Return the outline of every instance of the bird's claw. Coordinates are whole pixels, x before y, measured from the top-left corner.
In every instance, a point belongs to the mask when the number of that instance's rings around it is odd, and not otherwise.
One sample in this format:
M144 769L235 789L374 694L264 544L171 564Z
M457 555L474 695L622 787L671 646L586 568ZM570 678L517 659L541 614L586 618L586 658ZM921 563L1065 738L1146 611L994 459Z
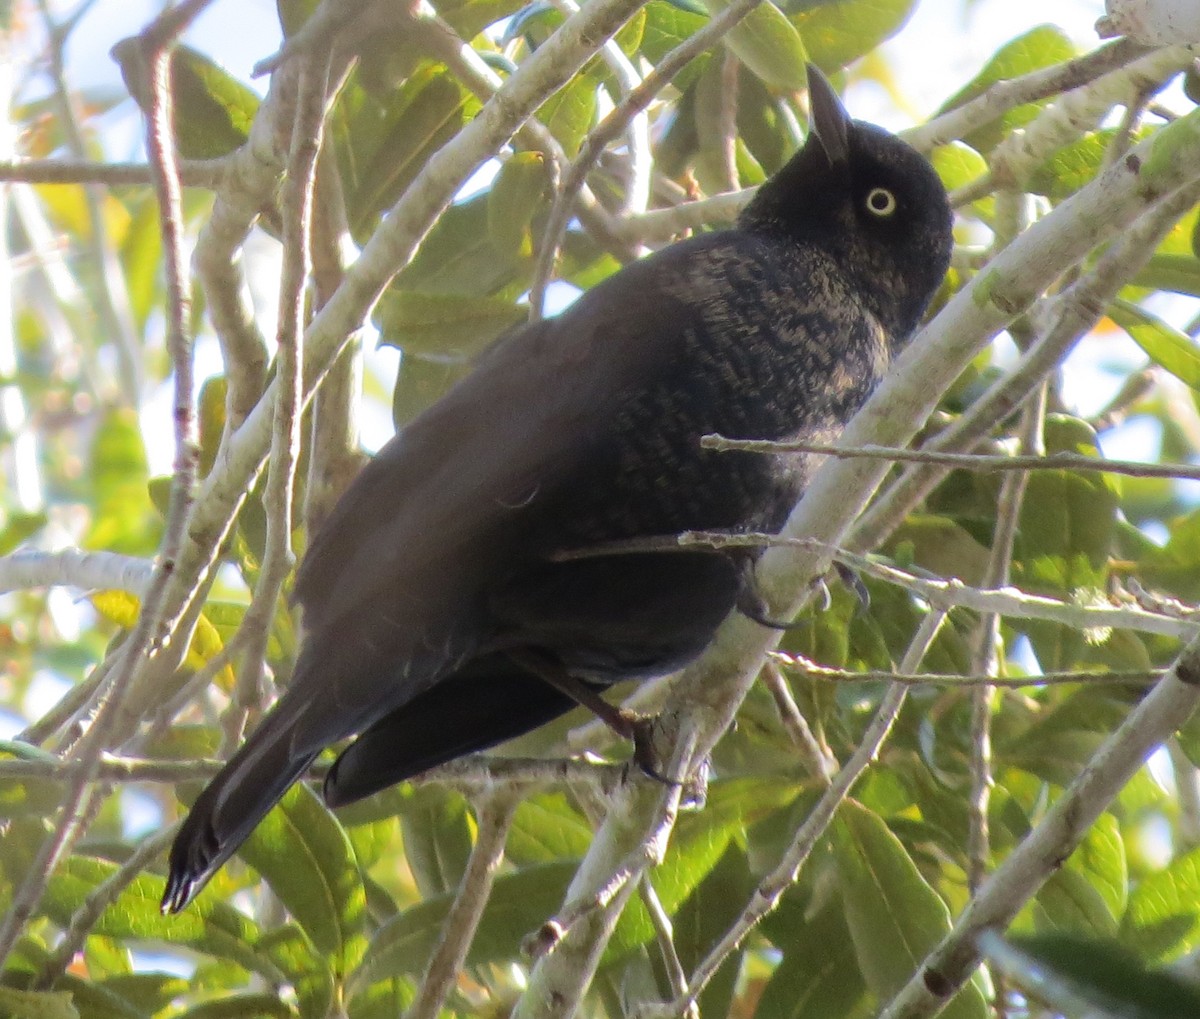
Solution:
M633 743L633 761L646 776L668 787L678 787L684 783L666 776L661 772L661 763L655 750L654 741L654 731L657 720L656 716L641 715L626 709L621 709L620 714L623 726L626 730L622 735Z
M870 607L870 593L858 572L840 561L835 561L833 567L840 581L856 598L858 604L856 612L866 613Z

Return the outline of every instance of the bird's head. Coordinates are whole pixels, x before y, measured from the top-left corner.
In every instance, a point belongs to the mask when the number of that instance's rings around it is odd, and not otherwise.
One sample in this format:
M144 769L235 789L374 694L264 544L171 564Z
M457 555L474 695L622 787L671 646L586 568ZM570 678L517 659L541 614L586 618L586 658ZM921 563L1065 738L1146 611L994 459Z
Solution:
M929 161L905 142L878 126L851 119L823 73L809 64L810 130L806 143L779 172L763 184L738 221L743 228L768 231L819 248L833 258L896 341L904 341L913 330L944 277L952 248L952 211L944 188Z

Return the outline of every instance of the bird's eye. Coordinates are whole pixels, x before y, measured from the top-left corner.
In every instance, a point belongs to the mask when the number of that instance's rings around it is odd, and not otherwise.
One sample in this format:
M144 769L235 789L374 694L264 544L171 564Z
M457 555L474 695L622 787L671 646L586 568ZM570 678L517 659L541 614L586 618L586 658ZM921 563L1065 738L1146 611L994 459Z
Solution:
M875 187L867 194L865 202L867 210L878 217L885 218L891 216L897 208L897 202L894 194L890 190L880 187Z

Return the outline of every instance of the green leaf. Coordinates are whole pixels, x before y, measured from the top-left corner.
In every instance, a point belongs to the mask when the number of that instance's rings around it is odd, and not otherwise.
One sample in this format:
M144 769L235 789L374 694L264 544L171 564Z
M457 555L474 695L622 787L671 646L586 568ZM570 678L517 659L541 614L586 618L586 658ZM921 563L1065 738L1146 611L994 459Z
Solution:
M146 199L129 201L132 217L121 243L120 256L132 313L143 336L151 315L161 307L162 233L158 207L155 201Z
M744 68L739 68L737 113L737 128L740 141L744 143L749 154L765 173L774 173L784 165L794 145L790 127L786 125L780 111L780 105L758 78Z
M973 148L958 141L935 148L929 158L947 191L957 189L982 177L988 170L987 161Z
M362 165L356 189L348 202L348 209L355 238L365 239L379 214L391 207L430 159L479 109L479 102L440 66L429 65L410 76L392 100L384 121L375 133L376 142L372 155Z
M439 16L445 19L463 39L471 39L488 27L514 14L527 4L527 0L446 0L439 3L437 8Z
M941 576L955 576L969 584L979 583L986 569L989 556L988 548L963 526L946 517L915 513L895 533L893 541L907 543L911 560L922 568Z
M484 194L448 208L422 244L415 258L394 280L391 288L429 294L445 294L475 296L491 295L505 288L525 288L532 266L532 258L518 250L499 248L493 243L489 229L488 196Z
M842 1019L856 1015L867 994L867 987L857 961L854 944L843 913L835 900L815 911L801 907L796 896L789 894L762 926L775 945L783 949L783 956L764 988L754 1019Z
M593 125L596 116L598 80L586 72L577 76L567 85L556 93L539 108L536 115L560 143L568 156L573 157L578 154L580 145Z
M1065 693L1049 706L1043 705L1022 731L997 734L996 755L1012 766L1029 772L1048 782L1063 786L1069 784L1103 741L1126 717L1129 709L1128 698L1116 687L1085 686ZM1030 631L1042 665L1047 668L1062 668L1064 663L1040 649L1037 631Z
M1029 983L1036 991L1038 999L1057 1009L1067 1009L1076 1014L1098 1010L1099 1014L1127 1019L1191 1019L1200 1014L1200 992L1194 984L1167 972L1146 969L1137 958L1113 943L1061 935L1013 937L1010 946L1025 957L1019 967L1010 967L1011 974L1018 983ZM1035 973L1033 981L1021 979Z
M365 899L361 875L347 836L335 818L312 791L301 782L294 784L239 850L239 855L262 875L320 952L330 957L330 963L337 977L352 971L367 946L363 935Z
M999 81L1015 78L1068 60L1075 56L1075 47L1065 33L1055 25L1046 24L1034 28L1002 46L975 77L944 104L939 113L954 109L974 98ZM996 120L976 130L963 140L981 152L990 152L1000 140L1014 129L1027 123L1035 117L1044 102L1021 105L1006 112Z
M228 381L224 375L210 377L203 383L197 403L200 439L200 476L205 477L211 471L216 459L216 455L226 426L226 399L228 391ZM238 370L247 371L246 367Z
M128 972L104 979L100 984L104 990L119 996L144 1013L154 1014L164 1010L189 990L189 981L170 974L154 972ZM113 941L114 945L126 964L129 964L129 953L123 944ZM93 943L102 939L88 938L87 950L90 954ZM89 972L94 973L90 960Z
M89 548L148 555L156 546L162 524L147 491L148 467L142 436L136 413L126 407L110 410L102 419L92 439L88 477L94 514L91 527L84 543Z
M788 0L783 7L805 42L810 60L827 73L833 73L874 49L901 29L916 8L916 0L836 0L814 4L804 0Z
M908 981L924 959L950 930L950 914L944 902L922 877L903 846L880 817L851 800L842 804L830 829L846 917L862 971L870 987L882 1001L894 996ZM941 1015L964 1019L986 1019L989 1009L978 988L969 983L951 1001Z
M1129 302L1118 299L1109 307L1109 315L1153 361L1192 388L1200 391L1200 347L1188 336L1155 315Z
M1127 877L1123 844L1116 819L1110 814L1103 814L1064 866L1054 873L1037 894L1035 913L1039 930L1062 930L1099 937L1116 935L1119 917L1124 913Z
M753 893L755 884L744 849L731 841L720 859L672 916L673 942L685 972L692 972L738 918ZM699 1002L701 1015L729 1015L740 967L741 952L730 955L704 989Z
M470 367L467 362L455 359L426 358L406 353L401 364L393 393L393 423L397 431L430 406L450 389L452 385L468 373Z
M287 1019L295 1015L293 1009L276 994L262 993L234 994L233 995L204 1002L176 1015L178 1019L259 1019Z
M1164 869L1139 880L1130 897L1128 907L1122 919L1120 937L1121 942L1138 953L1140 957L1155 961L1170 961L1195 950L1200 944L1200 849L1195 849L1175 859Z
M317 950L304 931L295 924L288 923L263 935L257 947L258 953L275 965L284 975L284 981L294 987L301 1019L326 1019L332 1012L335 978L330 964L336 962ZM337 980L340 989L343 980Z
M381 333L380 344L401 348L406 354L460 361L475 355L498 336L527 317L529 309L499 298L483 296L448 295L390 288L374 310L373 321Z
M62 787L60 782L47 778L6 778L0 778L0 817L8 818L21 817L46 817L53 813L62 800ZM0 759L39 759L42 752L25 744L4 740L0 745Z
M1168 254L1155 254L1148 263L1131 281L1133 286L1153 290L1165 290L1200 297L1200 259L1194 255Z
M754 779L739 779L717 784L710 788L708 801L703 811L683 816L677 824L663 862L651 872L651 880L663 906L671 915L712 870L735 838L740 838L747 827L795 799L795 789L785 784ZM654 927L640 900L635 898L626 908L619 920L606 952L606 960L612 960L654 938Z
M413 789L400 816L406 858L423 898L430 899L444 893L452 892L459 886L472 849L473 823L469 814L467 801L459 793L435 787Z
M1119 480L1104 474L1063 470L1040 470L1030 475L1019 521L1014 560L1022 570L1021 582L1036 591L1069 595L1081 600L1089 597L1088 589L1102 589L1107 580L1107 567L1115 536L1120 490ZM1051 415L1046 424L1047 453L1065 452L1089 456L1098 456L1095 432L1090 423L1065 415Z
M544 156L541 152L515 152L505 160L488 193L488 232L492 243L500 250L518 250L524 255L533 255L532 223L535 215L545 205L548 194L549 175Z
M519 959L521 939L539 928L561 905L564 892L577 867L577 860L561 860L550 864L534 866L499 876L496 880L468 955L467 964L474 965ZM454 893L448 892L409 908L379 928L361 964L350 981L348 997L354 998L379 981L394 977L420 975L440 933L442 924L454 898Z
M786 91L797 91L806 87L806 64L808 57L801 35L783 12L770 0L764 0L726 34L725 43L747 67L767 85ZM713 18L729 7L729 0L703 0Z
M1033 170L1024 184L1025 188L1033 193L1047 196L1054 204L1063 201L1093 179L1102 167L1112 140L1117 134L1117 129L1107 129L1088 134L1053 152L1042 165Z
M219 900L214 893L203 895L185 912L165 918L159 910L163 881L157 876L141 875L128 885L102 914L92 930L94 934L121 939L158 941L187 946L212 956L230 960L247 969L261 973L270 980L280 980L283 974L255 949L259 934L257 926L242 914ZM95 888L116 873L116 864L94 857L75 855L68 858L51 877L41 907L55 923L65 926Z
M665 54L688 38L707 22L703 7L698 2L694 11L663 0L652 0L645 7L646 19L641 46L641 53L653 63L657 64ZM672 80L676 88L685 90L711 59L710 53L703 53L688 63Z
M1144 552L1139 563L1142 575L1152 586L1163 589L1175 596L1192 600L1200 598L1200 511L1192 510L1166 522L1169 540L1162 548L1152 548Z
M5 514L3 528L0 532L0 555L8 555L34 535L41 531L49 519L45 513L39 512L29 513L13 510Z
M241 146L249 136L250 127L261 101L257 94L208 57L185 45L177 45L171 52L171 83L176 141L180 156L190 159L204 159L224 156ZM145 114L149 110L151 93L140 40L134 36L120 41L111 49L130 94Z
M593 835L592 827L570 803L564 793L545 793L523 800L515 813L506 842L505 853L508 859L519 866L549 863L559 859L582 857L590 847Z
M32 991L0 986L0 1010L13 1019L79 1019L79 1014L72 1001L72 996L69 992L57 991Z

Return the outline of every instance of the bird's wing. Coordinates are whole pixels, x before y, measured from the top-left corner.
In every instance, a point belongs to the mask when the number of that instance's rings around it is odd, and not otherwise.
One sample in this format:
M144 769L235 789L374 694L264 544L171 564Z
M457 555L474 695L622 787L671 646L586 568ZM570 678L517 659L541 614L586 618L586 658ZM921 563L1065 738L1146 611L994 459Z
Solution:
M297 578L294 595L304 609L305 653L286 696L311 703L295 733L297 749L322 745L368 725L410 699L476 651L484 585L505 567L506 542L519 540L527 509L552 494L557 481L585 459L589 445L607 435L618 402L678 362L690 309L664 292L697 259L705 259L714 245L713 234L627 268L619 277L588 292L560 317L515 331L490 350L467 378L387 444L352 485L308 551Z
M577 707L577 702L521 668L504 655L496 654L471 662L463 671L449 675L405 705L380 719L343 751L325 778L324 793L327 804L333 807L348 804L450 760L526 733Z
M594 288L561 317L515 331L486 355L469 377L384 447L353 483L309 548L296 580L295 597L304 608L305 640L293 677L277 704L197 801L174 845L163 909L179 911L230 855L321 749L353 733L368 733L346 756L330 788L335 799L351 799L379 786L365 770L382 766L390 782L411 770L514 734L568 709L560 694L509 667L493 676L495 689L482 705L496 708L505 694L529 699L529 712L507 701L500 716L467 708L456 731L463 682L452 677L477 650L475 607L497 550L520 528L521 511L602 432L613 403L672 360L686 310L657 292L656 281L677 256L640 263L620 275L635 287ZM399 708L416 698L415 724L427 727L411 749L388 747L412 736L410 718ZM449 674L452 678L444 694L435 683Z
M489 351L465 380L389 442L363 470L310 546L297 576L294 598L303 606L305 630L316 633L342 617L358 615L383 599L420 602L438 595L416 586L437 577L445 584L460 569L459 558L476 554L478 541L490 542L534 500L545 496L554 482L608 426L614 404L624 393L642 385L677 358L687 310L655 288L656 277L671 271L676 259L652 259L625 269L618 288L596 287L559 317L516 330Z

